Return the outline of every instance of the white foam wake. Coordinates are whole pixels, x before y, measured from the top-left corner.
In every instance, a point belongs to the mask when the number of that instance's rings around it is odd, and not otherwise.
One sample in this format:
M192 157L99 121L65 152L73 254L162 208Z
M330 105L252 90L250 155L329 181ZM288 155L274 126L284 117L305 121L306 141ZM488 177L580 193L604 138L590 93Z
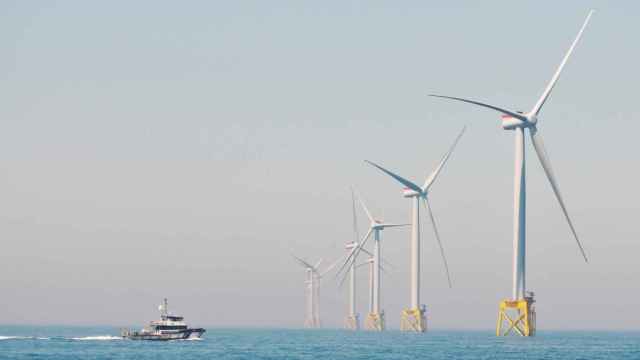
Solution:
M75 337L71 338L72 340L89 341L95 341L116 340L122 340L122 337L116 336L106 335L102 335L100 336L95 336L79 337Z
M189 337L191 338L181 339L178 341L200 341L204 340L202 338L194 337Z
M31 339L35 339L34 337L24 336L0 336L0 340L20 340Z

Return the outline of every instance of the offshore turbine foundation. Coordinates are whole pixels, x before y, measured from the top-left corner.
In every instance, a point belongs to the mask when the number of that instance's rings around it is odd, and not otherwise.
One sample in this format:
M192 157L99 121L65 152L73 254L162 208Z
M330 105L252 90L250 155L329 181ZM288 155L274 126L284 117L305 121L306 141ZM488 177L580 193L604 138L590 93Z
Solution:
M523 336L534 336L536 331L536 317L534 293L529 291L524 298L519 300L510 300L506 299L501 302L499 306L498 318L496 328L496 336L506 336L514 333Z
M422 333L427 331L427 317L426 308L423 304L420 308L406 309L403 310L401 316L401 331L419 332Z
M367 330L374 331L384 331L385 329L385 316L384 312L380 312L382 313L369 313L365 322L365 327Z
M345 329L350 330L359 330L360 326L359 318L358 314L356 314L352 316L348 315L345 319L345 323L344 325Z

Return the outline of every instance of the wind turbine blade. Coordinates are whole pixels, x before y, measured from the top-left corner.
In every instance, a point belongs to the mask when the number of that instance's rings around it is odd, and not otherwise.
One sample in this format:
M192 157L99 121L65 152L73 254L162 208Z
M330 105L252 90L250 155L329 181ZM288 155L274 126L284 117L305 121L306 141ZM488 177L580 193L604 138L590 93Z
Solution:
M389 275L391 274L386 270L386 268L381 265L380 264L380 269L383 274L388 276Z
M378 224L378 226L383 228L398 227L402 227L412 225L410 224L402 224L388 223L384 223L382 224Z
M358 200L363 208L367 216L372 223L376 221L375 220L372 216L369 210L360 195L356 193L356 195L355 195Z
M342 272L350 262L351 259L354 253L356 252L357 248L356 246L355 246L351 248L349 253L345 258L344 262L343 263L340 267L336 273L336 278L339 277Z
M371 227L363 239L361 243L361 245L355 246L352 248L349 254L344 262L337 272L336 276L339 276L348 264L349 264L357 258L357 255L362 247L366 242L370 236L373 230Z
M419 186L408 180L372 162L367 160L364 161L366 162L382 171L398 181L399 182L408 188L417 192L421 194L422 190Z
M452 284L448 264L444 250L439 234L430 204L424 197L423 202L428 213L433 227L434 233L438 243L441 255L445 269L448 282L449 288L452 288Z
M323 261L323 258L321 258L317 263L314 268L315 269L313 270L317 272L319 268L319 267Z
M338 258L337 260L332 263L320 274L319 275L320 278L327 274L328 273L336 267L339 262L340 262L341 258Z
M341 278L338 285L338 288L342 289L344 283L349 275L349 271L348 271L344 273Z
M572 233L579 248L586 263L588 263L588 259L570 218L562 197L548 157L541 136L536 128L531 128L530 131L532 142L537 155L548 179L565 217L568 223Z
M362 251L366 254L370 256L374 256L371 252L363 248L360 250Z
M468 103L473 104L491 109L513 117L526 122L527 118L522 114L502 108L487 104L475 101L462 98L447 96L433 94L429 94L429 96L454 100Z
M383 258L381 258L381 265L379 266L385 265L391 269L396 269L396 266L391 263L385 259Z
M357 216L356 207L355 192L353 187L351 187L352 203L352 209L353 229L353 233L354 237L353 242L357 242L360 238L358 229Z
M466 126L464 126L456 138L446 154L445 154L436 168L432 173L426 180L422 188L423 192L427 192L434 182L446 163L466 129Z
M304 260L292 254L291 255L302 267L307 268L312 268L313 270L313 266Z
M370 236L373 232L373 228L370 228L370 229L367 234L359 244L357 247L357 251L354 253L353 257L353 261L355 262L357 257L361 251L365 251L364 247L371 236Z
M551 80L545 89L542 95L537 102L531 112L537 115L540 111L553 89L563 69L574 49L581 37L594 11L590 10L583 24L576 37L562 61L556 71Z
M350 274L350 271L345 271L342 275L340 280L338 284L338 288L341 290L344 284L344 283ZM361 265L355 265L356 269L362 265L364 264L359 264ZM355 262L356 260L355 256L352 261ZM337 273L336 276L340 276L340 273ZM366 264L368 263L363 263Z

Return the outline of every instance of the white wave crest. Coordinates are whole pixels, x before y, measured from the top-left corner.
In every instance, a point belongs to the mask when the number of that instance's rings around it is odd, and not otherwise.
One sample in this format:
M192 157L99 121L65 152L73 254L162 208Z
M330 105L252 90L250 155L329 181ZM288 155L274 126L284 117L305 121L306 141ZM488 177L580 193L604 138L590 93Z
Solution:
M75 337L71 338L72 340L89 341L96 341L115 340L122 340L122 337L117 336L105 335L101 335L99 336Z

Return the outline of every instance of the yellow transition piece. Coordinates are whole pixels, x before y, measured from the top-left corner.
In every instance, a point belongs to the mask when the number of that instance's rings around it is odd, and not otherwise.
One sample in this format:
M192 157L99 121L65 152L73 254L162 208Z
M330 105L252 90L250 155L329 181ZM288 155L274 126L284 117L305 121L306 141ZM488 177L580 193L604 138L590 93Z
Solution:
M512 334L516 334L522 336L534 336L536 331L536 315L533 297L532 296L519 300L504 300L500 303L496 331L496 336L506 336Z
M385 325L384 312L380 313L369 313L366 320L365 325L365 326L367 330L378 331L382 331L385 329Z
M426 308L423 306L422 308L406 309L402 310L401 321L401 331L426 332L427 330Z

